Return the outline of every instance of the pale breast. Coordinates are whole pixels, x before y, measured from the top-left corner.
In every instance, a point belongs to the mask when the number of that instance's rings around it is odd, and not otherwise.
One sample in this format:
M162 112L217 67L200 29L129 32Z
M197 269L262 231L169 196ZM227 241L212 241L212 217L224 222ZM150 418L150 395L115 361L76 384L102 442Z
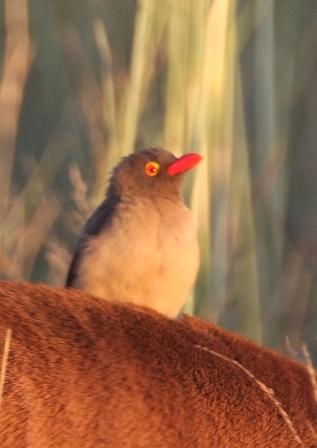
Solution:
M185 302L195 281L199 264L199 254L195 227L191 213L182 203L176 204L162 201L154 205L150 202L120 204L121 208L114 219L111 227L106 229L102 234L90 240L80 263L76 286L100 297L110 300L128 301L151 307L169 316L173 317L178 314Z

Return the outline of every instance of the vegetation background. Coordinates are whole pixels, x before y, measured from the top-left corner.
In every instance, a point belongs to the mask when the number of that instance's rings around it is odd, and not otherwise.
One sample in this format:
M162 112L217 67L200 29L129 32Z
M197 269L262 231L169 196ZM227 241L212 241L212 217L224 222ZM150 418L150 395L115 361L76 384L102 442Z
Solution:
M108 173L121 156L144 146L160 145L178 154L192 150L203 153L204 162L188 180L185 195L197 218L202 257L202 264L197 286L187 305L187 310L272 346L291 346L300 357L302 342L306 342L313 357L317 360L317 58L317 0L0 0L0 278L24 279L62 285L72 249L82 226L90 212L103 197Z

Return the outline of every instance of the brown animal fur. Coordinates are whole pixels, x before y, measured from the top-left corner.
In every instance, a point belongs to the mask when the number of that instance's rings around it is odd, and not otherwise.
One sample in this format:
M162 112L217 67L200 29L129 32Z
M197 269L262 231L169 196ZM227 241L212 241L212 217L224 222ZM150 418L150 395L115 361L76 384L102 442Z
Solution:
M0 341L3 348L6 329L13 329L0 417L0 447L5 448L219 448L316 447L317 410L312 383L305 367L277 353L260 347L245 339L196 318L187 317L180 321L173 321L153 311L133 305L107 302L75 290L67 290L23 283L0 282ZM275 402L270 394L269 387L275 392ZM263 382L268 392L260 387ZM287 412L287 419L280 410Z

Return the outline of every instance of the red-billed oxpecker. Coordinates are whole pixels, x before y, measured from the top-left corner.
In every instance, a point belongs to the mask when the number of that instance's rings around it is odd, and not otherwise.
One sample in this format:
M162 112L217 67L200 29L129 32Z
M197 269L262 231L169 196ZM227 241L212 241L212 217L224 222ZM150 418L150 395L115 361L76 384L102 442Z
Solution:
M158 148L150 148L132 154L122 159L113 171L105 199L88 220L82 232L69 269L66 286L82 289L101 298L131 302L150 307L170 317L176 317L185 303L194 284L199 266L199 254L195 227L191 213L184 203L181 192L183 174L199 163L202 157L195 153L189 153L177 158L168 151Z

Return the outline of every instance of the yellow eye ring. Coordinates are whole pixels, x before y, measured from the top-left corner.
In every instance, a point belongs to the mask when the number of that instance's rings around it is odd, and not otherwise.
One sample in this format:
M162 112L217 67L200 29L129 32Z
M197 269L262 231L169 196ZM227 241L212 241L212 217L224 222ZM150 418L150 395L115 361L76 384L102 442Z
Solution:
M157 162L151 161L150 161L146 163L144 169L145 173L149 176L155 176L159 173L160 167L160 166Z

